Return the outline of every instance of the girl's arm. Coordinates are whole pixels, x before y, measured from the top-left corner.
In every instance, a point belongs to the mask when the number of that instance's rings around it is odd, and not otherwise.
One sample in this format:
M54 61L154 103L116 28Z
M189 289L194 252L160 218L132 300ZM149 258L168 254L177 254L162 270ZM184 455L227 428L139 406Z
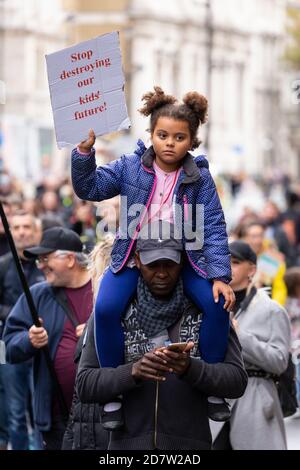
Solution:
M114 161L101 167L96 168L95 154L95 150L93 147L95 140L95 135L92 129L89 133L89 138L85 141L80 143L78 148L72 150L72 181L74 190L78 197L84 200L97 201L108 199L120 194L121 190L121 185L123 165L123 158Z

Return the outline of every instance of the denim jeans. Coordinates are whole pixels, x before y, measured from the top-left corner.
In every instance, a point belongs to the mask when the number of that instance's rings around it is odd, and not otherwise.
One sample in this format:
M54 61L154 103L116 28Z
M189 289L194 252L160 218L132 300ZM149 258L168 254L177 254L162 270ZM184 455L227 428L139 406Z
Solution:
M1 369L2 387L4 384L4 400L0 406L6 407L7 413L8 433L11 444L13 450L25 450L29 449L29 439L27 423L27 412L29 400L31 399L32 381L32 364L30 360L19 364L8 364L1 365Z

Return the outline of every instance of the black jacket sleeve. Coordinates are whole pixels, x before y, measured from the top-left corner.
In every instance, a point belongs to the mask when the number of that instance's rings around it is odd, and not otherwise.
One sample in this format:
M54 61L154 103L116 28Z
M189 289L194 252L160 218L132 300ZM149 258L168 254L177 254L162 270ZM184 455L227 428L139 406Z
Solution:
M125 393L139 386L132 377L132 362L115 368L100 368L95 348L94 337L94 321L92 315L89 322L86 340L83 346L77 377L77 389L81 401L88 403L97 402L102 405L112 400L117 396ZM241 396L244 392L247 385L247 374L245 370L241 353L241 348L237 336L232 327L230 330L227 354L223 363L212 364L208 364L201 360L196 358L192 358L190 366L187 372L182 376L182 380L188 382L192 387L196 387L202 394L230 398L236 398Z
M191 358L191 363L189 368L182 378L196 388L201 392L209 396L210 395L218 397L235 398L241 397L246 389L248 378L244 365L239 341L234 329L230 327L228 346L225 358L223 363L209 364L196 358Z
M132 377L132 362L115 368L100 368L96 352L94 340L94 314L90 318L87 329L87 335L84 341L78 371L76 382L77 389L80 400L84 403L90 403L97 402L103 405L122 393L125 393L138 386Z

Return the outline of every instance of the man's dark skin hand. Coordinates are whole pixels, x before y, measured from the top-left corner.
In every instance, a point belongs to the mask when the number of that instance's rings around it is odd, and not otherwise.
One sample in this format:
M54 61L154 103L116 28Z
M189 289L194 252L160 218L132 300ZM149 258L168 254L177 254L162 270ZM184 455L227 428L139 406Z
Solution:
M173 370L165 364L168 362L156 354L157 349L144 354L140 360L133 364L132 369L132 375L135 380L153 380L161 382L165 380L164 374L167 372L172 372Z
M181 375L188 369L190 362L190 351L194 346L194 342L189 342L183 353L179 352L171 351L164 347L157 349L145 354L140 360L133 364L132 371L132 375L135 380L153 380L161 382L166 380L165 374L168 372L178 374L176 375Z
M183 352L177 351L179 352L172 351L165 347L157 350L155 352L156 355L166 362L166 364L175 374L180 375L184 374L188 368L190 364L190 351L194 348L194 343L190 341Z

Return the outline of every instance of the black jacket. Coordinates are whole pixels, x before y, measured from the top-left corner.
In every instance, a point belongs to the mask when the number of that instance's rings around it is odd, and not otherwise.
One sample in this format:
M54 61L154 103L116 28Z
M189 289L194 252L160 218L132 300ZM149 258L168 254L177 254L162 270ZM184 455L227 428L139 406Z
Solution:
M23 290L13 258L12 254L10 252L0 257L0 320L1 322L0 333L1 338L1 330L3 330L7 316L23 292ZM34 260L20 260L29 286L33 285L44 280L44 274L36 266Z
M109 433L105 431L101 424L101 413L102 407L97 403L85 404L80 402L77 392L76 387L74 389L73 399L67 426L63 439L62 450L107 450L109 439ZM77 345L74 359L75 363L78 363L82 352L82 345L85 333L85 331L80 338Z
M173 374L167 374L167 380L163 383L157 384L151 381L144 381L137 384L132 376L132 361L115 368L100 368L96 353L94 341L94 320L92 315L89 321L86 341L83 348L77 376L77 388L80 400L89 403L96 402L103 404L111 401L118 395L123 394L123 407L125 422L124 428L119 431L112 432L109 445L109 450L148 450L152 449L169 450L202 450L211 448L211 436L207 414L207 396L211 395L220 397L237 398L243 394L247 384L247 376L243 363L240 344L234 331L231 327L227 352L224 363L210 364L206 363L198 357L192 357L188 371L180 378ZM179 323L177 338L173 331L168 331L172 341L184 340L186 331L185 311ZM130 358L130 351L135 350L134 341L130 342L126 333L127 326L125 321L125 337L127 337L125 355ZM197 323L199 312L194 308L194 316L188 312L191 317L191 324ZM136 333L128 336L136 339Z

